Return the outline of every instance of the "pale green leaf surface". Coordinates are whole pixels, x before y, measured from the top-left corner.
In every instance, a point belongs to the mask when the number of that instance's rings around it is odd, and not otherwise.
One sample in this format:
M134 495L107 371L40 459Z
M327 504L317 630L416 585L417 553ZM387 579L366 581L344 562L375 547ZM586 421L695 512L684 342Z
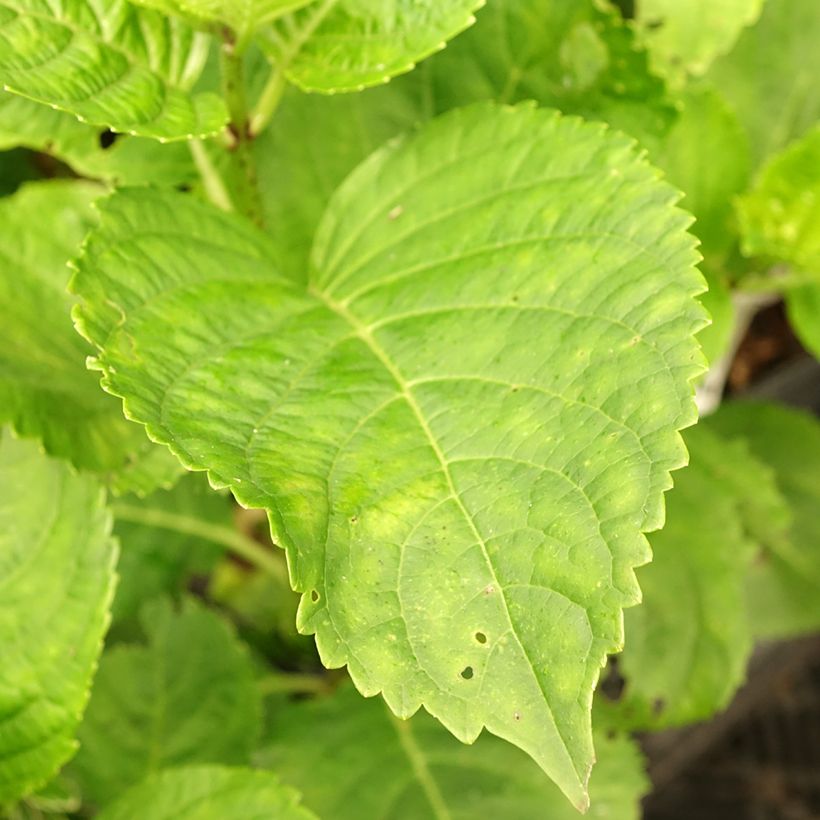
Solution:
M708 421L727 438L742 438L756 457L773 471L778 489L788 504L791 514L791 524L787 538L768 537L764 560L755 561L750 574L750 613L756 634L766 637L782 637L817 629L820 625L820 518L817 513L820 508L820 423L807 413L777 405L744 401L725 404Z
M820 359L820 283L803 285L789 290L786 294L786 303L790 322L798 337L803 344L816 358Z
M219 616L188 599L179 613L174 613L169 603L161 599L145 606L142 614L148 645L117 645L103 653L89 705L79 733L81 748L70 767L87 801L102 806L145 777L165 767L198 763L246 764L255 744L260 718L260 703L250 658L229 627Z
M108 609L113 595L116 546L110 535L111 524L100 485L91 477L76 475L68 465L45 457L35 443L15 440L7 431L0 434L0 644L2 648L0 682L0 805L24 796L45 784L76 751L75 733L83 711L108 620Z
M131 497L122 499L114 506L116 535L122 544L118 572L120 577L112 613L115 622L135 617L142 603L163 594L180 594L186 579L194 572L208 572L224 549L194 532L211 525L222 527L232 526L232 508L228 498L213 491L201 475L186 475L171 490L155 492L141 500ZM161 525L170 515L170 523L178 523L178 529ZM187 524L190 531L183 530Z
M632 725L656 729L703 720L726 705L744 677L753 639L746 612L746 579L755 549L743 519L742 504L747 501L746 493L738 493L737 481L757 483L760 467L740 442L726 441L702 422L685 436L690 455L690 466L676 477L674 490L667 496L667 519L663 530L651 537L653 563L637 572L643 592L643 604L625 613L626 643L618 665L627 682L620 709L621 715Z
M190 184L198 178L192 161L188 145L178 142L164 144L152 139L120 134L110 147L102 149L99 136L106 130L81 122L72 115L8 92L0 92L0 150L21 146L53 155L68 165L81 176L109 181L118 185L129 184L158 183L169 185Z
M473 13L483 5L484 0L383 0L375 3L368 0L318 0L276 22L266 42L267 49L272 58L286 67L288 79L307 91L333 92L358 90L385 82L391 77L411 70L417 62L444 47L445 43L473 23Z
M346 665L365 694L381 691L396 714L408 717L422 704L462 740L473 740L483 727L525 748L580 806L592 760L589 704L604 656L622 645L621 609L639 599L633 568L649 558L643 530L657 529L663 521L662 493L686 455L676 430L695 421L690 382L703 368L693 335L705 321L694 297L703 287L685 215L672 207L675 195L634 152L630 139L552 112L485 105L452 113L371 156L336 193L317 233L308 290L275 269L276 246L244 222L179 196L135 189L107 200L103 225L88 245L74 285L84 301L76 313L79 328L98 345L106 389L126 397L127 410L193 469L209 469L212 482L229 485L242 503L268 509L275 541L287 549L293 585L302 594L299 628L314 633L325 665Z
M736 230L733 225L732 197L744 190L749 179L749 159L748 140L735 115L716 91L706 84L688 87L681 95L681 113L656 150L651 152L652 161L664 170L670 182L685 193L680 205L697 217L692 229L701 241L703 253L708 257L725 255L735 240Z
M269 742L264 743L256 761L278 773L284 781L301 789L306 805L322 817L338 820L386 820L471 819L481 817L527 820L540 816L552 820L574 820L579 816L541 770L519 750L485 734L471 747L459 743L424 712L407 721L398 720L377 700L363 699L349 686L328 697L283 708L274 716ZM639 800L649 787L637 747L625 737L611 739L596 734L597 764L590 782L590 818L639 819Z
M67 261L78 252L83 238L94 223L91 203L103 190L89 182L53 181L27 184L13 196L0 201L0 305L4 306L0 323L0 421L10 423L21 436L40 439L49 453L70 459L76 466L99 473L121 489L147 490L175 479L181 470L162 448L154 447L139 426L126 421L118 403L101 391L95 378L84 366L90 349L73 330L70 315L71 298L65 290L70 274Z
M636 0L636 18L645 30L645 37L658 61L674 72L683 69L697 75L704 73L716 57L729 51L744 28L755 22L760 15L765 0Z
M282 785L277 777L270 773L247 768L212 766L192 766L166 770L154 775L128 791L98 815L99 820L215 820L315 820L315 815L300 805L300 795L291 788Z
M784 261L820 279L820 124L774 157L763 167L752 190L739 199L737 207L741 230L742 250L748 256L760 255Z
M207 54L208 40L182 23L152 10L140 9L123 0L67 0L57 5L46 0L1 0L0 5L0 87L70 113L87 122L120 131L161 139L177 139L215 134L227 123L227 108L218 96L208 93L191 94L187 90L199 74Z
M816 48L820 37L820 4L815 0L766 0L761 17L755 25L744 30L732 51L715 62L707 74L723 97L733 106L749 136L753 164L756 168L770 155L780 150L815 124L820 116L820 87L817 82L820 71L820 49Z

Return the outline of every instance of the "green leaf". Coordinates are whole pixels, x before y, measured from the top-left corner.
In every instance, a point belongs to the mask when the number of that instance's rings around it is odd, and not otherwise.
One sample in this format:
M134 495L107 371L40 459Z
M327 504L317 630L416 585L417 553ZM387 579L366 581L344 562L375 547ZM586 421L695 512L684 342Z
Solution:
M820 423L809 414L777 405L745 401L725 404L708 421L727 438L742 438L756 457L774 472L776 484L789 506L792 518L787 538L769 537L761 560L755 561L750 576L750 608L755 634L765 637L782 637L817 629L820 625L820 522L817 513L820 503ZM753 495L750 507L760 502Z
M257 762L276 771L284 781L300 788L307 806L321 816L341 820L396 817L413 820L495 817L511 820L545 817L551 820L573 820L579 816L537 766L520 751L490 736L482 736L471 748L457 742L435 721L422 712L407 722L396 719L380 702L360 698L350 686L329 697L287 706L274 716L270 742L264 745ZM637 820L640 815L639 800L649 787L639 752L633 743L624 737L611 739L602 735L595 738L599 761L590 781L591 817ZM364 783L375 784L372 788L361 788Z
M700 296L699 300L711 317L711 324L697 335L704 354L710 365L715 363L726 354L731 343L735 324L735 310L730 289L720 271L704 261L700 267L708 284L709 290Z
M276 246L247 223L180 196L145 190L126 191L106 201L104 224L89 242L77 276L78 326L101 349L97 362L108 390L126 397L127 410L193 469L208 469L215 485L229 485L242 504L267 508L275 540L287 549L293 584L303 594L298 625L315 634L325 665L347 665L361 692L382 692L395 713L409 717L422 704L462 740L473 741L483 726L525 748L576 802L583 806L592 753L589 708L602 661L621 645L621 609L639 599L633 568L649 558L643 531L660 527L669 472L686 461L678 430L695 421L690 380L703 370L693 335L705 322L694 296L703 288L685 215L671 207L676 196L634 152L630 139L552 112L484 105L452 113L374 154L338 190L317 232L308 287L276 270Z
M187 90L201 71L209 47L206 37L157 12L134 7L124 0L108 0L104 4L83 0L67 0L56 6L44 0L1 0L0 5L0 84L7 90L70 113L87 122L125 132L167 140L218 133L227 121L227 111L220 97L210 93L191 94Z
M786 294L786 304L791 325L801 342L816 358L820 359L820 283L804 285L788 290Z
M152 139L120 135L106 149L101 146L101 136L112 136L103 129L80 122L76 117L14 94L0 91L0 150L21 146L53 155L68 165L81 176L108 181L119 185L128 184L160 183L168 186L190 184L198 179L187 144L180 142L164 144Z
M158 491L141 500L132 498L123 499L114 506L116 524L115 531L122 547L118 571L120 578L112 614L115 622L135 617L142 602L166 593L180 594L190 573L209 571L223 552L223 548L199 534L210 526L220 528L232 526L232 511L229 499L213 491L201 476L187 475L171 491Z
M363 0L317 0L274 24L264 44L272 59L286 68L288 78L304 90L327 92L352 91L386 82L391 77L411 70L417 62L444 47L445 43L474 22L473 13L483 5L484 0L382 0L376 3Z
M752 643L746 610L746 578L755 548L746 531L736 488L737 476L759 478L759 466L740 442L728 442L702 423L685 435L691 458L690 466L676 478L674 490L667 496L667 520L663 530L652 536L653 562L638 573L643 593L643 604L625 613L626 643L618 665L627 682L620 713L632 725L655 729L703 720L727 704L744 677Z
M741 198L737 204L742 236L742 251L748 256L761 255L785 261L820 278L820 124L772 158L763 168L752 190Z
M762 14L757 24L745 30L730 53L714 63L708 75L719 91L733 106L750 138L753 164L756 168L769 156L811 128L820 116L820 94L816 80L820 72L820 50L816 47L820 34L820 5L814 0L766 0Z
M126 421L116 400L104 394L84 363L89 350L72 328L69 312L72 301L65 289L70 275L67 260L78 251L83 237L95 222L90 203L103 191L99 186L77 181L53 181L27 184L13 196L0 201L0 304L5 306L0 318L0 422L9 422L21 436L41 439L47 452L67 458L79 467L96 472L114 481L122 490L131 487L142 490L176 479L180 468L148 440L139 426Z
M763 0L722 0L716 3L702 0L636 0L636 19L644 29L646 40L659 63L674 72L682 69L697 75L703 74L715 58L729 51L744 28L752 24L759 18L763 5Z
M85 718L79 732L81 747L71 767L87 800L102 806L128 787L165 767L198 763L246 764L255 744L260 717L260 701L249 656L228 625L215 614L188 600L179 613L174 613L167 601L159 600L143 608L143 620L148 646L118 645L104 652Z
M733 225L732 197L744 190L749 179L749 154L746 135L733 112L714 89L704 84L688 87L681 95L681 113L657 150L651 153L653 161L665 172L671 183L686 193L680 205L695 215L696 221L692 229L701 241L706 258L725 255L735 241L736 231Z
M2 650L0 680L0 804L16 800L45 784L76 751L75 733L88 697L88 691L106 628L114 584L115 543L110 536L111 524L102 489L93 478L75 474L68 465L44 457L35 443L18 441L6 432L0 434L0 643Z
M233 768L214 766L191 766L159 772L128 791L98 815L99 820L225 820L247 820L251 818L269 818L277 820L316 820L312 813L299 805L300 797L293 789L282 785L274 775L245 768Z
M451 46L431 61L432 85L429 96L439 112L468 102L492 99L504 103L532 100L592 119L603 120L650 145L665 132L676 115L663 81L650 71L646 51L637 43L633 29L623 22L615 10L592 0L494 0L481 13L474 28L455 40Z

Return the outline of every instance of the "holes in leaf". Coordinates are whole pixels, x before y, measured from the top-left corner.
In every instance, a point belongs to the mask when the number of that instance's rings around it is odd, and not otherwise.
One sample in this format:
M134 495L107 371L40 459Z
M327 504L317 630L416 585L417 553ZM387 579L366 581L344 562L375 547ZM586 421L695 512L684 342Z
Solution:
M310 595L311 599L314 603L319 601L320 597L319 592L315 589L311 591Z
M107 129L99 133L99 144L101 149L105 150L113 146L119 135L108 129Z
M471 666L467 666L461 673L461 677L466 680L471 680L474 676L474 671Z
M487 635L479 631L475 633L474 637L477 642L483 645L487 643Z

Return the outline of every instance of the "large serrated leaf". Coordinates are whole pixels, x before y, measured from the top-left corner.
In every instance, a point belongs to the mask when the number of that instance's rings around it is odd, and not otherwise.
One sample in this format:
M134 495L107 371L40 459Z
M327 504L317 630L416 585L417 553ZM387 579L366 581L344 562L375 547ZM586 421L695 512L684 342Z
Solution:
M285 786L272 774L239 767L190 766L160 772L129 790L97 816L101 820L220 820L316 820L315 815L299 805L300 797L292 788Z
M317 0L306 7L276 22L265 44L271 58L284 66L291 81L307 91L333 92L358 90L387 81L391 77L411 70L418 61L444 47L446 41L454 37L474 22L473 12L482 6L485 0L382 0L376 3L363 0Z
M816 125L802 138L792 143L783 151L775 156L763 167L753 188L738 201L737 206L741 230L742 250L747 255L761 255L788 262L820 281L820 125Z
M53 181L27 184L12 197L0 201L0 407L0 421L10 423L20 435L40 439L49 453L67 458L77 466L101 474L123 490L132 489L143 492L176 479L180 470L161 448L154 447L138 426L127 422L118 403L104 394L84 366L89 349L72 329L70 314L71 299L65 289L70 275L68 259L75 254L94 220L90 204L104 189L86 182Z
M86 715L79 732L81 748L70 769L81 785L84 798L92 804L104 805L129 787L165 767L199 763L246 764L256 741L261 707L250 658L229 627L219 616L188 600L180 613L174 613L167 602L161 599L143 607L143 622L149 646L116 645L103 654Z
M66 0L58 5L45 0L1 0L0 5L0 84L6 89L73 114L88 122L125 132L162 139L176 139L214 134L228 122L224 102L212 93L188 93L207 56L208 41L183 24L151 10L139 9L124 0Z
M690 382L703 368L693 335L705 322L693 296L703 288L685 215L671 207L676 196L633 151L630 139L529 106L512 109L485 105L450 113L412 137L377 152L337 192L317 233L308 288L275 270L276 246L247 223L182 197L135 189L108 200L102 226L89 242L74 284L83 302L76 315L80 329L101 348L98 360L107 389L126 398L129 412L194 469L205 469L247 505L267 508L275 538L287 549L293 585L302 593L299 628L314 633L326 665L346 665L363 693L382 692L395 713L407 717L423 704L462 740L473 740L483 726L526 749L580 806L593 757L589 713L592 691L605 655L621 647L621 609L639 599L633 568L649 559L642 531L660 527L669 472L686 462L678 430L695 421Z
M101 487L91 477L76 475L68 465L46 458L34 443L18 441L0 427L0 643L3 652L0 667L0 805L26 795L47 782L77 749L74 735L88 696L88 691L108 621L108 610L113 595L116 546L110 535L111 524Z
M269 738L257 756L257 762L277 772L285 782L296 786L303 792L305 804L320 816L340 820L395 817L404 820L472 820L478 816L522 820L542 817L551 820L575 820L578 816L559 791L523 753L493 737L483 737L471 748L458 743L435 721L421 713L407 722L396 719L380 702L360 698L350 686L329 697L287 707L274 715ZM598 762L590 781L591 813L593 817L637 820L640 815L639 799L649 786L636 745L625 738L596 735Z

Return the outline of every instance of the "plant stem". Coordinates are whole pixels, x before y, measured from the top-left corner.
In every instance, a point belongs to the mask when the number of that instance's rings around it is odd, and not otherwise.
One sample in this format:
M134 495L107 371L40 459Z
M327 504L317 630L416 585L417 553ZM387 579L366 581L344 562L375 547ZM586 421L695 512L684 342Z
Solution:
M162 509L139 506L117 501L113 506L113 513L117 519L160 528L197 537L221 545L234 554L289 586L289 581L285 565L275 554L252 539L230 527L213 524L195 517L171 512Z
M258 135L269 123L279 104L286 86L285 73L281 65L277 65L272 70L269 78L252 112L249 125L251 137Z
M231 150L236 168L236 189L234 199L239 210L259 226L263 227L263 208L251 142L252 138L249 124L242 57L231 40L225 39L220 50L220 59L223 93L230 117L228 127L232 142Z
M202 141L198 140L189 140L188 144L195 164L199 173L205 191L210 201L215 205L225 211L234 211L234 206L223 179L214 165Z

